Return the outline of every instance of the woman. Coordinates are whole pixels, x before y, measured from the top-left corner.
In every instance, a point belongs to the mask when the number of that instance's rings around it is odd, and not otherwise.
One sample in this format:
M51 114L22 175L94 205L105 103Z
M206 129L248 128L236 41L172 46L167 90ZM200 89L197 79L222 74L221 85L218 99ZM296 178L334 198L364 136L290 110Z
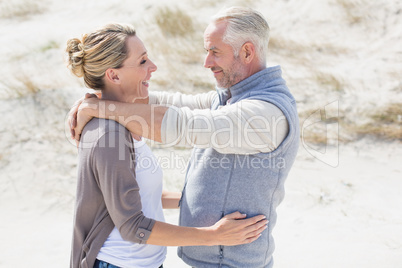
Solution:
M255 241L266 227L267 222L264 216L256 216L250 219L238 220L247 217L237 212L227 215L214 225L206 228L189 228L164 223L162 208L178 208L179 194L162 192L162 172L150 150L141 138L130 134L128 130L114 121L94 118L85 127L80 139L77 190L71 263L71 267L161 267L166 255L166 246L213 245L236 245ZM147 102L149 82L152 73L158 68L148 57L146 49L131 26L120 24L110 24L79 39L70 39L67 44L68 64L73 74L84 78L85 83L89 88L100 90L102 99L114 100L124 102Z

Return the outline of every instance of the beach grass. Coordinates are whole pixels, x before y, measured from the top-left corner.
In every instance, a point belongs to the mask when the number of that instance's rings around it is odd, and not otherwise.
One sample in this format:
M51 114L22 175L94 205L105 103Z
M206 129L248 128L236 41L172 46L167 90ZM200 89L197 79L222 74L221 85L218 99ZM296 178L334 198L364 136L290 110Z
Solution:
M363 137L370 136L385 140L393 140L402 142L402 103L389 103L389 104L374 111L370 116L370 122L360 125L350 125L348 128L356 133L358 137Z
M37 0L39 1L19 0L15 0L11 1L0 1L0 18L4 19L21 18L26 18L30 16L40 14L45 12L47 8L43 1Z
M328 88L332 90L337 91L339 92L344 90L344 82L333 73L330 73L322 71L316 71L314 74L318 86Z
M366 8L370 3L370 2L362 0L336 0L335 3L341 7L345 15L346 19L351 25L361 23L369 16L366 12Z
M35 82L33 80L30 76L24 73L20 73L15 75L14 79L11 82L10 80L6 81L1 81L0 83L6 94L1 97L4 98L8 98L6 97L15 98L20 98L25 96L34 94L39 93L40 89L39 85Z
M161 29L162 33L168 36L185 36L194 33L195 29L192 18L188 14L182 10L178 8L172 8L166 6L158 8L156 12L155 17L155 21L159 28Z

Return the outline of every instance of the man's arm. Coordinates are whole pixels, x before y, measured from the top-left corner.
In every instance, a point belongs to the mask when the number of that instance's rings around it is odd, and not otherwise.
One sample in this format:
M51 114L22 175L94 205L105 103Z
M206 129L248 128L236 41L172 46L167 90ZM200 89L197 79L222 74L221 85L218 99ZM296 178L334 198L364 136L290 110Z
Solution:
M206 93L202 93L191 95L185 94L178 92L173 93L161 91L150 91L149 94L149 104L155 104L167 106L173 106L181 108L182 107L187 107L192 110L197 109L210 109L211 106L214 99L219 97L216 91L211 91Z
M94 117L109 119L117 121L128 129L132 133L156 141L161 142L161 126L163 118L168 108L163 106L137 103L126 103L103 100L100 100L96 98L88 98L83 101L79 107L78 111L76 124L74 128L74 136L76 140L80 140L80 135L85 125Z
M83 127L93 117L105 118L115 120L126 127L132 133L166 144L186 147L213 148L221 153L250 154L265 152L270 152L276 149L286 137L289 129L287 120L280 109L274 105L263 101L253 100L247 100L221 107L217 110L191 110L187 107L182 108L166 107L158 105L123 103L93 99L88 99L81 103L75 138L78 139Z
M271 152L277 148L287 136L289 128L287 120L283 113L279 108L272 104L267 102L256 100L244 100L231 105L221 106L216 110L212 110L206 109L193 111L187 108L176 109L172 108L166 111L161 127L161 139L164 144L186 147L209 148L213 148L219 152L225 154L250 154Z
M179 192L172 192L163 190L162 195L162 205L164 209L177 209L179 208L179 204L181 197L181 193Z

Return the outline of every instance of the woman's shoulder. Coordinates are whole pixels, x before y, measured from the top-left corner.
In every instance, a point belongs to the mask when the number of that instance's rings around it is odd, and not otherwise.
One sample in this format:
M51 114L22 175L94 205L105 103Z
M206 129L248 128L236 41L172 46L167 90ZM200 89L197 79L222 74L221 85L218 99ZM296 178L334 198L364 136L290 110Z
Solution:
M130 133L124 126L113 120L94 118L86 124L82 132L81 139L87 142L96 142L100 139L105 136L109 136L109 138L113 137L118 138L121 134L125 137L131 137Z

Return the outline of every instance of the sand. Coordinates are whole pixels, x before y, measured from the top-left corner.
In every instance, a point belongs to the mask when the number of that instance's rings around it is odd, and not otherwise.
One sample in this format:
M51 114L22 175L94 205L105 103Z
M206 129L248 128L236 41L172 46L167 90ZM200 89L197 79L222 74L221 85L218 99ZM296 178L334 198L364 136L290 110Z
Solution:
M402 3L398 1L347 1L338 0L314 1L223 1L221 5L211 1L118 1L39 1L16 0L0 4L0 54L3 60L0 76L0 211L3 216L0 225L2 237L0 267L68 267L69 260L75 192L77 149L66 133L65 119L70 106L87 91L81 82L70 75L63 62L63 50L67 38L75 37L111 21L134 23L159 68L151 82L151 90L165 90L195 93L206 91L203 86L213 85L213 77L202 66L202 32L210 17L225 5L246 4L257 8L267 17L271 27L271 48L268 61L270 65L281 64L288 84L296 98L301 116L301 127L307 132L316 112L325 109L327 117L341 118L351 126L360 126L369 121L373 112L392 103L402 103L400 74L402 70ZM298 157L285 185L287 195L278 209L278 222L273 232L276 242L275 267L402 267L402 147L399 140L354 135L342 124L326 125L328 146L302 138ZM153 151L164 163L164 183L167 189L180 191L184 181L185 165L176 159L187 160L191 151L177 148L166 148L153 144ZM195 31L191 36L173 38L163 34L156 24L155 15L162 6L177 7L193 18ZM170 247L164 267L187 267L176 255L176 248ZM167 221L176 225L179 211L165 211ZM189 59L189 55L199 50L201 55Z

